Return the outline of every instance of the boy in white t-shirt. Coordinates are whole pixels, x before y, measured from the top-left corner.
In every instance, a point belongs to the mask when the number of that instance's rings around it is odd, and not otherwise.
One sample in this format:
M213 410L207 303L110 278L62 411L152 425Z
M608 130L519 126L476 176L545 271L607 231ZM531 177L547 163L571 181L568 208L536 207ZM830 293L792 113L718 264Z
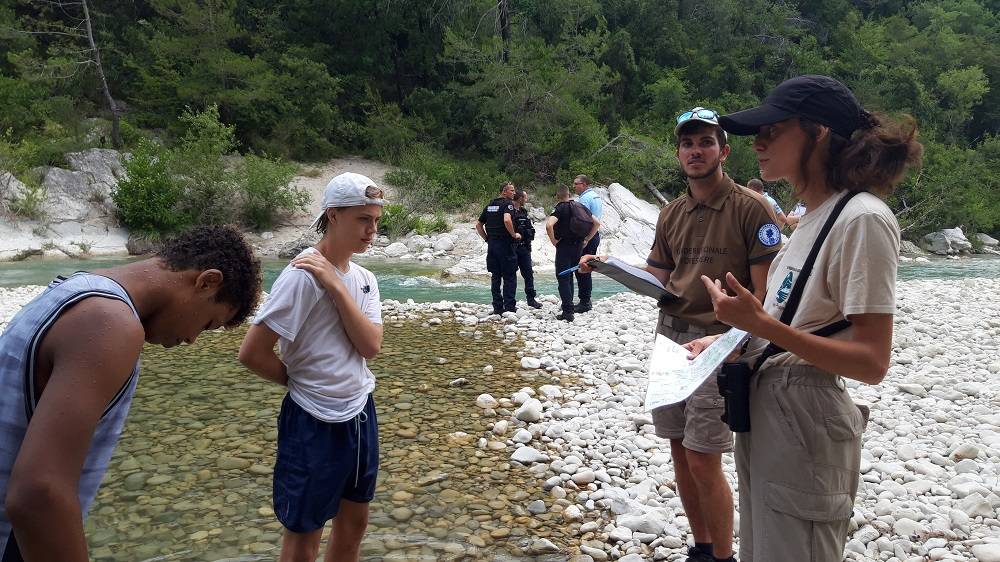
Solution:
M366 362L380 351L383 335L378 285L373 273L349 261L353 254L362 252L373 242L384 204L383 193L370 178L354 173L343 173L331 179L324 193L323 212L313 224L324 235L318 244L303 251L284 269L273 285L270 296L255 317L238 354L241 362L259 376L288 387L278 419L278 446L273 485L274 512L285 528L280 561L314 561L318 555L323 526L333 519L325 560L357 560L368 519L368 503L373 499L378 468L378 430L372 394L376 381ZM273 347L277 341L281 352L280 360Z

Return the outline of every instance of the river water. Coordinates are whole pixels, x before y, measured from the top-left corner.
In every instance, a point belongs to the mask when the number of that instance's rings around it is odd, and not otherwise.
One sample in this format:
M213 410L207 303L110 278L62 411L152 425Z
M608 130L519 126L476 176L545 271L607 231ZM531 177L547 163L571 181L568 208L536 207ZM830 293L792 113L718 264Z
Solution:
M489 279L444 279L439 275L443 265L424 262L370 261L360 260L360 264L372 270L378 278L382 298L401 300L412 299L416 302L434 302L442 300L479 303L490 303ZM0 262L0 287L27 285L44 285L57 275L80 270L90 270L122 264L130 260L121 257L83 260L36 260L17 262ZM958 260L934 259L928 262L905 262L900 264L898 275L900 280L921 279L947 279L977 277L1000 278L1000 256L977 256ZM598 298L626 290L622 286L600 275L594 275L594 297ZM535 273L536 288L539 294L558 295L554 273ZM265 273L265 285L268 289L288 261L266 258L263 262ZM523 280L518 276L519 300L524 301Z
M271 507L271 483L275 452L276 420L283 393L280 388L257 378L237 364L234 356L245 330L205 333L194 346L165 349L148 345L143 355L141 379L126 428L86 524L92 558L99 561L156 561L276 560L281 531ZM539 373L520 371L515 353L517 342L505 342L493 334L472 335L450 321L433 327L411 321L387 323L384 349L371 367L378 377L375 395L381 439L380 476L363 551L365 560L440 560L523 559L532 540L545 538L564 549L570 544L570 530L555 511L532 516L525 507L533 500L544 499L549 507L554 504L524 470L508 463L512 451L489 431L497 418L486 416L473 404L480 393L508 396L522 387L550 382ZM491 436L489 448L481 449L476 443L481 436ZM491 363L495 372L485 377L482 366ZM450 386L456 378L466 378L468 385Z

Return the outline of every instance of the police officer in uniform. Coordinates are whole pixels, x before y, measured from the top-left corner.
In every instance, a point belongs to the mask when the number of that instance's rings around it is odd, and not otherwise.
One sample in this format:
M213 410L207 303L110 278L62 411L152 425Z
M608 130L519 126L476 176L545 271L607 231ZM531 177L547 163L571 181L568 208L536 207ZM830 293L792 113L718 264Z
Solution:
M516 188L513 200L515 209L514 218L515 231L523 237L515 244L517 265L525 284L525 293L528 305L533 308L539 309L543 306L535 300L536 294L533 279L533 265L531 255L531 245L535 235L535 229L525 207L528 199L527 193L522 188Z
M476 230L488 245L487 260L487 269L491 274L491 285L493 314L501 314L506 311L512 312L516 311L515 297L516 289L517 257L515 243L523 238L514 228L513 216L515 211L512 199L515 192L514 184L507 182L501 186L500 196L490 201L484 209L476 223Z

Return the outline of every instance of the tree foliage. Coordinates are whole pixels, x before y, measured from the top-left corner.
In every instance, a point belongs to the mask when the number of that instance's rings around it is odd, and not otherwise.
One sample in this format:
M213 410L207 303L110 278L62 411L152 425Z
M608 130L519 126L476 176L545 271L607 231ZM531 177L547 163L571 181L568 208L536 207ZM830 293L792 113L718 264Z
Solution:
M911 233L956 223L995 233L1000 226L995 154L1000 125L1000 21L997 3L986 0L849 1L689 0L291 0L106 0L90 8L110 90L120 97L128 124L156 132L170 145L196 146L199 141L185 137L190 118L215 105L225 149L299 159L320 159L343 151L364 152L404 166L424 185L432 185L452 209L493 190L496 177L545 187L581 171L638 188L646 183L674 193L680 186L671 140L674 115L697 104L731 112L754 105L781 80L803 73L827 73L849 84L868 108L890 114L913 114L927 144L927 167L907 182L890 201ZM71 24L47 2L12 0L0 12L0 128L32 143L84 143L77 122L81 116L107 116L96 75L88 69L70 74L57 72L79 62L67 41L33 32ZM728 170L739 182L757 173L747 139L736 139ZM232 188L207 176L187 175L183 179L214 198ZM210 200L191 201L185 212L204 215L200 220L219 220ZM432 173L428 162L440 163L447 172Z

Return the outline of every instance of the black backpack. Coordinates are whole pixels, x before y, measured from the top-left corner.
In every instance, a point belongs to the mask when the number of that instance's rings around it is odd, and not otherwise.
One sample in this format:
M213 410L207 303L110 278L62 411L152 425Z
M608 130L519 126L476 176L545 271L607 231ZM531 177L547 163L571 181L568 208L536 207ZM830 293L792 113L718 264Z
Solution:
M593 217L591 212L588 208L576 201L568 201L569 207L569 222L567 230L568 238L584 240L590 232L593 226Z

